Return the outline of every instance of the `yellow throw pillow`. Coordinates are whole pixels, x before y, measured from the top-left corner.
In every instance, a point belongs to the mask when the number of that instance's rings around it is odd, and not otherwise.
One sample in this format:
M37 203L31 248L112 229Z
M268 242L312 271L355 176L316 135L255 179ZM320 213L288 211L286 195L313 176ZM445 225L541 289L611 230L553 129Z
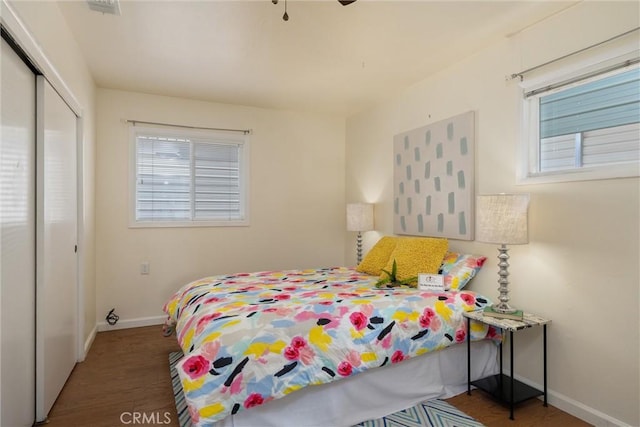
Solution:
M397 280L405 280L416 276L420 273L438 273L440 267L448 249L448 240L441 238L400 238L395 248L389 257L386 266L383 268L391 273L394 260L396 261L397 267ZM383 272L380 278L388 278L387 274Z
M372 275L379 275L383 272L380 270L386 266L390 256L394 249L399 238L391 236L384 236L376 243L357 267L356 270L360 272Z

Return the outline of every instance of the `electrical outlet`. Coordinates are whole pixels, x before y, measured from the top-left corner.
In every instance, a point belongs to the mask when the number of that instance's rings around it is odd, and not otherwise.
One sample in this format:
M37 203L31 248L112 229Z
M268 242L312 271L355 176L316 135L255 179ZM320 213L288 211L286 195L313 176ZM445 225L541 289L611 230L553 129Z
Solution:
M141 263L140 268L140 274L144 275L148 275L150 271L150 265L148 261Z

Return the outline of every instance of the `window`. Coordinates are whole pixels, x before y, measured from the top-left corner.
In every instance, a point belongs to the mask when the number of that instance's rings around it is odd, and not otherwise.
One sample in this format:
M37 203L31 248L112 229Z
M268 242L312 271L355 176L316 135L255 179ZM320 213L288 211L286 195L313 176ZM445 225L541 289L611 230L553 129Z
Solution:
M636 64L610 67L610 71L598 70L587 75L576 74L557 83L552 83L525 93L525 116L528 145L527 174L521 174L524 181L567 181L634 176L639 176L640 156L640 69Z
M147 127L136 124L131 127L131 142L133 155L132 168L134 183L132 190L132 226L189 226L248 225L247 204L248 136L239 133L219 132L169 127Z

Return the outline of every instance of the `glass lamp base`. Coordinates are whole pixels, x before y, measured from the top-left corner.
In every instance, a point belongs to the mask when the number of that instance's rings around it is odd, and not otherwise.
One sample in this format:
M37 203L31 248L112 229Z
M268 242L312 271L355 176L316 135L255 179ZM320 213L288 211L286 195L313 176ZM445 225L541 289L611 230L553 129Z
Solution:
M509 257L508 252L508 247L503 243L498 249L499 253L498 257L499 261L498 265L500 269L498 273L499 277L498 284L499 282L499 295L498 299L500 302L492 305L492 309L496 312L500 313L509 314L516 312L518 310L511 307L508 303L509 299L508 278L509 274L508 269L509 265L508 261Z
M495 312L507 314L515 313L518 309L513 308L506 303L502 302L497 304L493 304L491 307Z

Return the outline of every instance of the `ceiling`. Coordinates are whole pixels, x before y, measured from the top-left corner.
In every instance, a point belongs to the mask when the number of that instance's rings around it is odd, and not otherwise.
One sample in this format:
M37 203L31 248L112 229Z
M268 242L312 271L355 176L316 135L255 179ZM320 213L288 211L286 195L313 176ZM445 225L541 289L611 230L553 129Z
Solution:
M336 0L288 0L289 21L283 21L284 0L275 5L269 0L243 1L142 1L120 0L121 16L92 12L85 1L59 1L60 7L99 87L259 107L333 113L347 116L367 108L484 47L572 5L576 1L388 1L360 0L348 6L341 6Z

